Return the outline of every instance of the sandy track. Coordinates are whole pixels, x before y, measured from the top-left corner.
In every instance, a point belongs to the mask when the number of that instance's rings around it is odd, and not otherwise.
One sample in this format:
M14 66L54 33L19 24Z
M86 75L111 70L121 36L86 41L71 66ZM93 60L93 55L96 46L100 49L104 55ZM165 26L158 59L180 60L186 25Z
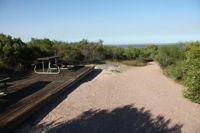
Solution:
M114 73L109 70L104 70L91 81L83 83L68 95L64 95L56 99L43 108L24 123L15 132L25 133L30 132L57 132L61 133L74 132L107 132L131 132L142 133L171 132L194 133L200 133L200 105L191 102L183 97L182 94L183 86L175 82L171 79L163 75L162 72L157 64L153 62L144 67L128 67L127 70L120 73Z

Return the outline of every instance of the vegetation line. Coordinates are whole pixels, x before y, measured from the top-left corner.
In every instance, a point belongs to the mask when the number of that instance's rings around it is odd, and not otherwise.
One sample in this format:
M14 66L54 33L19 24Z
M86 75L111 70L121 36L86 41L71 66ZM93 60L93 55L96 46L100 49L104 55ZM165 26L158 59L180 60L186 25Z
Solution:
M103 41L95 42L90 42L84 39L79 42L70 42L52 41L48 39L36 39L32 38L30 42L25 43L19 38L13 38L8 35L0 34L0 73L11 73L9 72L28 70L30 66L38 57L42 57L54 55L62 56L62 60L65 61L69 64L78 64L97 63L102 62L106 60L118 61L124 64L132 66L142 66L146 65L148 61L157 61L160 65L164 72L171 76L175 79L184 83L187 88L184 92L184 96L188 98L197 103L200 103L200 42L191 42L184 44L162 45L164 46L149 45L143 48L136 48L129 46L128 48L124 48L115 46L107 46L103 45Z

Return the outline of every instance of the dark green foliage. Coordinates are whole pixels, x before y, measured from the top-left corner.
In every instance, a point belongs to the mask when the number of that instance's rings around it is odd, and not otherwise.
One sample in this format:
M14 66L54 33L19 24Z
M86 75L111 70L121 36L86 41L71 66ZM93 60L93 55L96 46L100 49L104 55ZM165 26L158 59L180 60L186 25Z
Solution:
M165 68L166 73L170 75L177 80L182 80L183 78L183 66L184 68L183 63L185 62L181 61L177 61L175 65L171 65Z
M185 81L184 82L187 88L184 93L185 96L195 102L200 103L200 42L191 42L186 45L167 45L158 47L154 45L150 45L143 48L132 48L134 47L123 48L115 46L104 46L103 41L95 42L90 42L84 39L82 41L70 43L66 42L52 41L48 39L31 39L31 42L25 43L18 38L13 38L4 34L0 34L0 73L7 73L20 70L24 70L29 68L31 63L33 63L38 57L42 57L56 55L62 56L62 60L72 64L89 63L93 63L105 60L119 61L124 64L131 65L141 66L146 65L147 61L156 60L168 75L169 74L177 80Z
M158 53L155 58L156 58L156 59L159 63L162 68L164 68L171 65L175 65L177 61L182 60L183 60L184 56L184 48L180 47L182 46L176 45L163 45L165 46L160 46L158 49Z
M173 77L174 79L179 80L183 80L183 67L184 61L185 55L184 57L185 49L185 45L163 45L165 46L160 46L157 51L157 55L153 57L155 57L155 58L163 69L164 69L164 73L165 72Z
M127 48L123 48L115 46L104 46L103 51L104 59L117 60L135 60L141 57L142 53L143 54L141 49L138 48L134 48L130 46Z
M19 70L26 66L29 62L28 63L29 59L28 57L30 54L27 45L18 38L12 38L11 36L7 36L3 34L0 34L0 62L3 64L9 65L14 68Z
M154 60L155 56L156 58L158 47L155 45L149 45L147 46L142 49L143 51L143 56L146 61L150 61Z
M188 44L186 50L187 48L186 54L186 58L184 66L184 77L185 85L187 86L187 90L185 92L185 96L195 102L200 103L200 42L193 42Z
M80 51L84 58L84 62L89 63L93 62L97 62L101 60L102 60L103 56L102 54L103 48L103 44L102 46L101 42L89 42L88 40L84 40L83 38L83 40L79 42L78 46L80 50Z
M125 49L120 47L114 46L105 46L103 47L103 51L104 59L114 60L112 61L117 60L124 59L124 53Z
M71 43L63 42L55 42L55 47L58 55L63 56L63 60L68 61L72 63L88 63L101 61L103 58L103 44L102 46L101 42L90 42L87 40L83 39L82 41L78 42Z
M190 99L195 102L200 103L200 42L196 41L198 42L192 42L187 44L186 47L182 45L168 46L163 46L158 49L158 53L156 57L157 60L166 73L170 75L176 79L179 80L183 81L187 88L186 89L184 92L184 96Z
M134 48L129 46L126 50L125 48L124 55L126 59L131 59L129 60L134 59L135 59L139 58L142 52L141 49L137 48Z
M12 70L22 70L27 69L34 60L39 57L48 56L53 54L53 42L48 39L33 39L27 44L21 41L21 39L17 38L12 38L11 36L7 36L3 34L0 34L0 62L1 64L5 64L6 68L12 68ZM1 66L1 70L3 69Z
M3 34L0 34L0 53L1 51L0 58L0 63L5 64L11 66L15 70L19 70L28 68L32 62L33 62L37 59L35 58L50 56L54 55L58 55L63 57L62 60L66 61L73 64L84 63L90 63L99 62L103 60L125 60L123 59L136 60L145 61L142 50L138 48L133 48L131 47L127 48L127 49L115 46L105 46L104 47L102 39L98 42L89 42L89 41L85 39L81 40L83 41L70 43L66 42L52 41L48 39L38 39L32 38L30 42L26 43L23 42L19 39L12 38L11 36L7 36Z
M28 47L32 49L32 54L33 58L42 57L49 56L54 54L54 48L53 50L54 43L48 39L38 39L32 38L30 42L27 43Z
M68 62L73 64L74 63L78 63L79 61L79 63L83 62L84 58L80 51L78 43L73 43L59 42L55 42L55 48L57 52L55 53L58 55L62 57L63 61L68 61Z

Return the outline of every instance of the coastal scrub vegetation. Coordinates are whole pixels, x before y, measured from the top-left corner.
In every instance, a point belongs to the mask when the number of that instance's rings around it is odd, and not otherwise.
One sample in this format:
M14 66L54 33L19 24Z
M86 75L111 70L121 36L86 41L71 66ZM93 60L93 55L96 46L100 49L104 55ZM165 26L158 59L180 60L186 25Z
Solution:
M184 44L170 45L164 46L160 46L155 57L155 59L160 65L164 72L171 76L175 79L185 84L186 88L184 92L184 96L192 100L193 102L200 103L200 41L195 41L197 42L191 42Z
M24 42L19 38L12 38L10 35L0 34L0 73L8 73L18 71L27 70L30 68L30 64L34 62L38 57L42 57L55 55L62 56L62 60L69 62L67 63L75 64L98 63L103 62L106 60L117 61L124 64L132 66L141 66L145 65L150 61L157 61L165 73L169 75L175 79L185 84L187 89L184 92L184 96L190 99L195 102L200 103L200 42L196 41L197 42L182 43L175 45L166 45L160 46L152 45L148 45L143 48L135 48L131 46L127 48L123 48L114 46L103 45L103 41L101 40L97 42L91 42L85 39L84 39L79 42L65 42L53 40L45 39L39 39L33 38L28 42Z

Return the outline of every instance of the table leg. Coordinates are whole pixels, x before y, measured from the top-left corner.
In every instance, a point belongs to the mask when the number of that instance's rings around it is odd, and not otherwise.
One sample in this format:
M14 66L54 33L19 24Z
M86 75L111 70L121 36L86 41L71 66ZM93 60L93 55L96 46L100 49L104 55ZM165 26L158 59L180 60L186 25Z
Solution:
M42 67L44 73L44 61L42 61Z
M4 85L4 92L7 93L7 85L5 80Z
M48 67L48 72L51 72L51 62L49 60Z

